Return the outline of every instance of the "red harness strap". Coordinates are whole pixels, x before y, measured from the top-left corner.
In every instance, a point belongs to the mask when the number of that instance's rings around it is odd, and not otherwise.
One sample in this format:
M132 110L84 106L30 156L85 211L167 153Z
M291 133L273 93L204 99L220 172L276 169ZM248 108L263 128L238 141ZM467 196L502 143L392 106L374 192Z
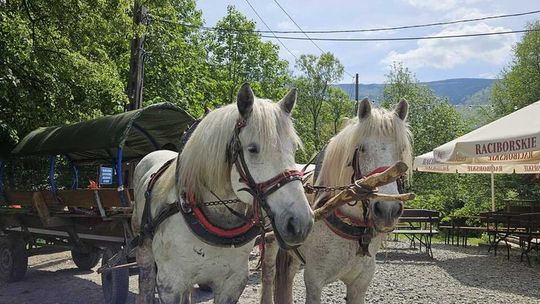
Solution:
M245 233L251 229L255 224L257 224L259 219L258 212L254 212L254 217L252 217L250 221L238 227L230 229L226 229L213 225L208 219L197 205L192 191L188 191L186 194L189 203L195 215L202 225L210 232L218 236L222 237L231 238L236 237Z

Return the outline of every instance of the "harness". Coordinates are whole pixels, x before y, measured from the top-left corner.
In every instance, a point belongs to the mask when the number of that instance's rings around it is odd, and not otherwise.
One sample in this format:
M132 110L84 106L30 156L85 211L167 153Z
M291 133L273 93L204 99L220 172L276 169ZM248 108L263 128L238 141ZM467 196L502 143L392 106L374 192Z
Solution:
M330 230L339 236L345 239L358 241L359 247L357 255L367 256L371 256L368 249L371 241L375 233L374 224L370 217L370 199L360 201L363 211L363 219L348 216L342 213L339 208L336 209L326 217L323 220ZM389 167L380 167L375 169L365 176L362 173L359 162L359 148L355 148L351 165L353 169L353 175L350 177L352 182L371 175L385 171ZM320 167L324 158L325 147L322 152L317 161L314 178L317 179L320 172ZM403 185L402 180L398 178L398 191L402 194ZM318 205L323 205L327 200L322 200ZM349 205L353 206L359 203L356 201Z
M228 201L219 200L215 202L197 202L193 193L189 188L183 190L182 197L172 204L168 204L153 218L150 211L152 190L157 180L170 165L174 159L169 160L155 173L151 177L145 193L145 203L141 225L141 234L132 241L141 244L145 238L153 238L155 230L165 219L179 212L183 215L186 223L192 232L201 240L211 245L225 247L235 247L244 245L260 234L264 240L264 218L261 211L264 210L271 223L278 241L283 248L291 249L282 239L281 236L275 228L274 217L267 202L268 196L287 184L295 180L302 181L303 172L295 170L287 170L268 180L260 183L256 182L250 172L246 162L239 136L240 132L248 123L242 118L236 122L233 136L228 146L227 160L231 166L234 165L240 176L240 182L247 186L238 190L245 191L253 195L253 211L251 217L247 218L226 205ZM208 220L201 207L203 205L213 206L218 204L227 207L230 212L244 221L243 225L230 229L219 227ZM198 123L198 121L185 132L183 141L186 142ZM238 203L239 200L232 200Z

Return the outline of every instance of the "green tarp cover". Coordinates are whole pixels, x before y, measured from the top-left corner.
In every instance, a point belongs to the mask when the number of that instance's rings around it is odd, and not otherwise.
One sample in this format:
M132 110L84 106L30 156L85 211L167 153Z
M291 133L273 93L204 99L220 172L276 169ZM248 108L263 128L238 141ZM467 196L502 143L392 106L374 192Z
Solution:
M67 155L72 161L77 162L109 161L116 158L117 152L119 147L123 149L123 159L127 160L140 158L153 151L166 147L178 149L183 131L193 122L194 118L180 108L170 103L159 103L144 108L115 115L103 117L70 125L51 127L41 127L29 133L12 151L12 156L49 155Z

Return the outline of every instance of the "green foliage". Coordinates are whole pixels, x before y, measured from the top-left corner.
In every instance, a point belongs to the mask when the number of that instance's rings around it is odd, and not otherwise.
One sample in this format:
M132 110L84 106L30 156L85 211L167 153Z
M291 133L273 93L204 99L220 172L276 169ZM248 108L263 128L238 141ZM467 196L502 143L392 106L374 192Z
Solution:
M0 3L0 83L0 125L2 134L0 138L8 140L0 146L4 153L12 148L12 144L16 142L29 131L39 126L60 124L74 122L91 117L121 111L127 100L124 91L124 80L120 75L127 63L127 56L122 56L128 49L128 41L125 34L129 32L129 17L124 13L129 7L127 1L85 2L67 3L63 1L7 1Z
M514 57L511 64L502 71L501 80L495 83L492 93L491 101L495 109L496 117L501 117L532 103L540 100L540 20L529 24L527 28L534 31L525 33L522 40L514 48Z
M437 96L427 87L419 83L411 72L401 64L394 64L388 74L382 102L383 106L390 107L401 99L406 99L409 103L409 112L408 121L413 134L414 142L414 155L419 155L430 151L436 147L462 135L468 131L467 125L455 108L448 100ZM485 175L472 175L442 174L415 172L413 180L409 190L417 193L417 197L414 201L406 203L410 207L434 209L441 211L445 216L457 213L463 213L470 214L488 210L490 193L489 176Z
M514 57L510 65L502 71L501 80L495 83L491 97L491 102L494 109L494 114L491 118L494 120L503 116L509 114L518 109L540 100L540 20L530 24L527 28L534 31L525 33L521 41L517 43L514 49ZM502 192L505 197L512 194L521 199L533 199L537 200L540 193L540 184L535 176L528 176L508 175L503 177L497 177L497 193Z
M336 127L346 110L351 108L350 102L347 99L347 95L342 89L329 86L342 78L344 71L344 67L334 55L330 53L325 53L320 56L310 55L301 55L295 63L301 74L295 79L294 84L298 88L299 94L298 109L294 116L298 122L296 125L306 147L306 156L300 160L305 161L310 158L311 154L320 149L335 132ZM331 128L327 128L326 123L331 123ZM338 104L340 101L344 105Z
M406 99L409 103L409 115L407 120L413 133L414 143L414 155L419 155L430 151L434 148L461 135L468 130L460 115L448 101L435 95L430 89L423 85L419 84L414 75L405 67L401 64L394 64L391 68L390 72L386 75L387 79L381 104L386 108L398 103L400 99Z
M216 28L226 29L221 31L208 32L205 37L208 48L209 76L213 89L208 98L209 102L213 105L220 105L229 103L235 100L238 87L244 82L249 81L257 96L274 99L280 99L284 93L284 88L290 81L290 75L287 62L279 58L279 47L271 42L263 42L259 33L254 33L255 23L243 15L232 6L228 6L227 15L216 24ZM227 31L231 28L238 29L239 31Z
M149 27L140 29L134 28L133 32L141 31L145 33L145 42L144 91L143 95L144 105L165 101L175 103L184 108L194 116L202 115L204 111L204 102L207 98L210 79L208 69L205 63L206 53L203 38L197 27L202 25L202 13L196 9L195 1L189 0L159 0L157 1L145 1L141 4L147 7L150 17ZM194 25L189 27L181 26L180 23ZM128 73L128 65L126 68L124 75Z

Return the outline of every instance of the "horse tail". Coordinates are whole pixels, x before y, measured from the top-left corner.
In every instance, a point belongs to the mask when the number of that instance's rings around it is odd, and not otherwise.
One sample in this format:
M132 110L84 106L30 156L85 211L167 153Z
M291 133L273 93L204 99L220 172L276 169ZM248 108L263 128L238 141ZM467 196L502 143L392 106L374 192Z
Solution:
M275 304L293 304L293 294L292 290L293 284L293 277L290 272L293 271L290 266L293 261L293 258L289 252L280 248L277 255L276 260L276 268L274 290L274 300Z

